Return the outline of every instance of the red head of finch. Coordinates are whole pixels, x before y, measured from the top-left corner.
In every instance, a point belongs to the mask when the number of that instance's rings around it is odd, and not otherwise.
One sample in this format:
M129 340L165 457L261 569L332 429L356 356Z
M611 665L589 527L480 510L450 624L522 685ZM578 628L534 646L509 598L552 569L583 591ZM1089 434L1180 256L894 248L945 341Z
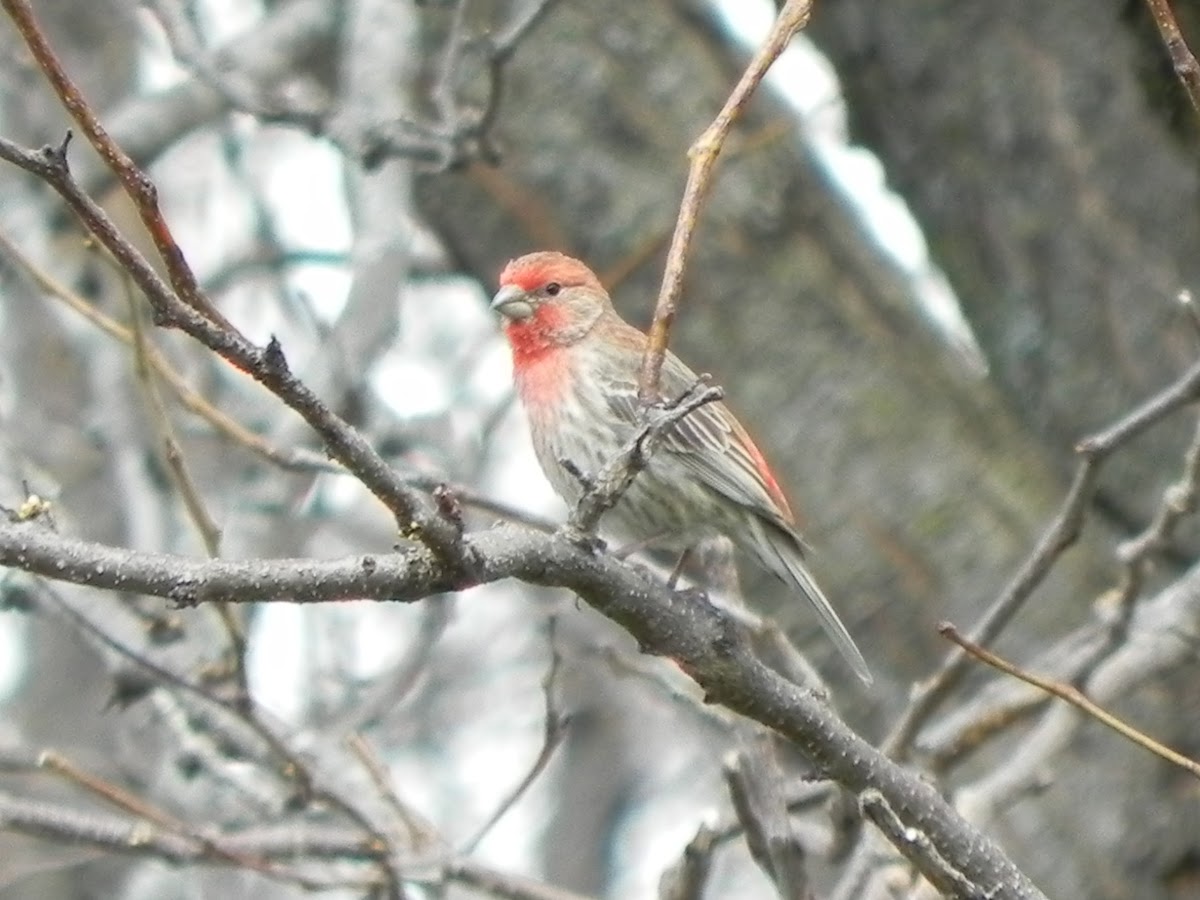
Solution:
M639 426L637 388L646 336L620 318L595 274L584 263L556 252L537 252L515 259L504 268L492 307L504 316L518 394L527 413L537 459L554 489L569 504L577 503L583 488L561 462L564 458L584 472L595 473L618 453ZM663 438L656 453L603 522L634 540L665 539L682 546L721 533L808 599L817 612L824 629L861 679L872 681L864 658L804 563L802 542L789 505L761 452L724 402L705 404L678 422ZM664 397L677 397L693 385L697 376L671 352L666 353L659 387Z

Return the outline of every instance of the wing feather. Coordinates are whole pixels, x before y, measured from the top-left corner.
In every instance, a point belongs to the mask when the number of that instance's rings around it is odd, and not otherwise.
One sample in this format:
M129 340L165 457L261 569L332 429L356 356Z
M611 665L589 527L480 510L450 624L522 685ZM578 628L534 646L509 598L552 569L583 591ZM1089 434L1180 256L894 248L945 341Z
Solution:
M714 402L701 407L679 421L663 438L661 452L670 453L703 483L730 499L791 530L794 526L794 520L785 496L769 470L762 454L724 402ZM680 395L695 383L697 376L673 354L668 353L663 366L661 389L665 397L672 398ZM610 406L615 415L633 426L638 422L637 384L614 386L608 395Z

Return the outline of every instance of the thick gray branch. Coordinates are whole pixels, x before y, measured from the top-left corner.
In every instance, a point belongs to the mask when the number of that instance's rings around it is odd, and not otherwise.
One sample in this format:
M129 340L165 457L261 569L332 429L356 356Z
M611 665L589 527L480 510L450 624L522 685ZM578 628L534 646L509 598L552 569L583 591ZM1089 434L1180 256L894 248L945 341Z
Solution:
M933 787L885 757L842 723L825 703L772 670L756 657L745 635L730 618L693 595L668 590L645 573L610 556L581 549L563 534L548 535L518 526L504 525L463 537L464 556L475 561L469 584L482 583L513 577L539 585L568 587L606 616L628 629L647 650L671 657L705 689L707 698L774 729L794 742L822 772L854 791L877 790L902 823L924 833L941 858L996 898L1039 898L1043 896L991 840L969 826ZM115 549L62 537L37 522L0 524L0 564L71 582L153 595L188 604L218 599L240 602L286 600L307 602L355 598L413 600L434 593L467 587L444 570L429 551L419 547L393 554L326 561L299 560L209 561ZM913 855L912 862L922 869L926 860Z

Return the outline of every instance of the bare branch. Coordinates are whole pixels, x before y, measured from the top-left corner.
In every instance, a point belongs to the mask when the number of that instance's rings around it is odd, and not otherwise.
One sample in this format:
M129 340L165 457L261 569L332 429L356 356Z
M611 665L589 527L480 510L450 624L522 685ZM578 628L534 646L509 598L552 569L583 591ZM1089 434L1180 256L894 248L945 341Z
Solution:
M364 842L361 835L342 829L309 829L291 824L279 829L212 834L203 841L152 826L148 821L82 811L63 804L27 801L0 792L0 828L58 842L90 845L113 853L154 857L176 864L230 865L246 854L293 865L316 859L376 861L381 857L380 849ZM521 877L499 872L467 859L454 858L446 860L420 858L405 862L412 881L429 881L418 873L433 866L442 868L437 881L447 880L479 889L505 900L587 900L580 895ZM271 867L262 872L313 891L346 888L369 894L383 887L377 877L351 874L359 870L317 878L303 872ZM213 854L205 843L218 844L234 856Z
M557 749L567 735L572 716L560 710L557 695L558 687L557 682L562 660L556 641L556 618L551 616L547 623L547 639L550 649L550 662L543 683L545 708L542 746L525 776L518 782L474 835L463 846L462 853L468 856L472 854L484 838L528 790L547 767Z
M152 305L157 323L180 329L273 392L308 423L326 443L328 451L367 486L396 517L403 533L433 546L441 559L453 561L460 568L466 567L456 529L441 518L425 499L415 494L356 430L325 406L315 394L291 372L280 344L275 339L261 349L182 302L139 252L119 231L104 210L82 191L69 170L66 157L67 141L58 147L29 152L0 137L0 157L41 178L53 187L131 277Z
M920 831L904 825L879 792L869 791L862 796L861 805L864 815L874 823L895 846L906 848L905 856L919 855L925 864L923 868L929 881L945 895L966 900L992 900L992 892L976 884L948 863L938 852L935 845Z
M421 622L408 650L389 671L378 677L368 691L354 703L352 707L334 716L328 721L315 723L318 729L334 734L355 733L375 726L386 716L401 705L428 672L442 636L451 622L455 599L451 597L429 597L422 605Z
M307 881L294 874L278 869L267 861L223 846L220 842L202 834L185 822L154 806L119 786L82 768L58 752L45 751L38 756L38 768L54 773L146 823L169 834L179 835L197 844L207 856L272 877L296 881L311 887Z
M587 900L583 895L517 876L498 872L464 860L456 860L445 866L445 876L449 880L478 889L502 900Z
M1099 465L1099 459L1087 457L1080 464L1072 484L1058 512L1017 572L972 630L971 640L986 646L995 640L1050 572L1062 555L1078 538L1095 486ZM955 649L943 661L937 672L917 688L910 702L881 746L889 756L904 758L919 729L933 712L950 696L970 668L969 656L960 649Z
M1110 454L1200 395L1200 362L1196 362L1177 379L1109 427L1081 440L1075 448L1080 460L1071 485L1058 512L1018 571L972 630L969 639L985 648L995 640L1054 567L1065 551L1078 539L1095 487L1101 465ZM969 668L969 656L960 648L955 648L944 660L936 673L922 684L882 745L883 751L892 757L903 758L921 726L953 691Z
M376 788L408 832L409 845L420 849L440 845L440 838L432 825L404 802L395 791L390 774L372 745L360 733L354 733L347 738L346 744L366 770Z
M1154 597L1138 605L1129 640L1101 661L1088 676L1088 696L1094 703L1108 705L1148 684L1158 683L1174 671L1194 664L1196 657L1196 635L1200 633L1200 567L1194 566ZM1024 731L1021 740L1011 747L1004 764L981 774L977 780L957 791L958 806L969 819L985 829L1016 799L1044 786L1047 769L1067 752L1089 718L1070 705L1052 703L1033 727Z
M703 201L710 185L715 165L725 141L742 110L769 69L793 37L807 22L811 9L811 0L786 0L770 33L753 58L716 118L689 149L690 166L683 199L668 253L663 281L656 304L647 347L642 360L638 392L642 404L649 404L657 399L659 380L672 326L678 309L687 258Z
M205 48L185 6L180 0L155 0L146 4L161 26L175 56L209 87L220 95L230 107L252 114L261 121L268 123L287 123L315 132L319 131L322 121L321 110L309 103L285 102L278 96L266 91L243 73L220 65L220 57Z
M783 900L810 900L813 896L806 871L806 851L793 831L783 799L783 777L765 734L754 734L724 764L724 774L738 819L743 828L747 845L754 860L775 885Z
M1106 429L1085 438L1076 446L1076 452L1088 458L1101 459L1163 420L1176 410L1200 398L1200 360L1194 363L1170 385L1159 391Z
M361 146L350 146L335 124L330 135L352 155L361 157L364 167L373 168L392 156L408 157L442 170L476 164L483 166L494 165L500 158L500 151L494 146L491 133L502 104L505 67L517 48L560 0L529 0L523 10L497 34L470 35L467 29L467 0L459 0L452 4L452 18L441 56L437 77L430 91L438 114L431 119L396 118L376 123L358 142ZM482 103L466 104L458 95L458 86L469 61L486 72L487 87Z
M303 471L344 472L340 466L303 448L284 450L277 448L214 406L202 395L189 385L158 348L148 344L145 349L146 362L176 397L181 406L205 421L226 439L288 471ZM105 334L128 346L134 342L134 334L130 329L108 316L80 294L72 290L36 264L0 231L0 249L38 289L69 307Z
M77 86L69 77L37 21L28 0L0 0L64 107L73 117L96 151L114 173L132 202L154 242L159 256L166 268L173 288L182 301L228 332L237 332L201 290L159 207L157 190L152 181L110 137Z
M674 659L704 690L708 699L770 727L793 742L822 773L854 791L877 788L904 823L927 834L941 855L976 882L993 889L998 900L1042 897L1039 891L988 838L968 825L923 778L885 757L841 722L823 701L779 675L759 659L748 636L735 620L697 597L668 591L647 572L581 546L564 533L546 534L508 525L464 536L465 549L478 561L473 584L512 576L535 584L568 587L601 613L629 630L642 646ZM37 523L0 523L0 565L10 565L58 579L155 595L182 602L228 599L243 602L289 599L302 602L355 597L408 600L467 586L426 548L414 547L390 555L329 561L271 560L252 562L208 561L112 549L60 536Z
M973 657L1000 671L1019 679L1067 702L1121 735L1165 760L1190 772L1194 776L1200 779L1200 763L1174 751L1100 707L1074 686L1037 675L1021 668L962 636L952 624L943 622L937 627L940 634L952 641Z
M1103 604L1109 620L1108 639L1095 655L1094 661L1080 673L1080 679L1086 679L1087 673L1126 639L1136 603L1157 554L1165 550L1177 528L1184 518L1195 511L1200 499L1200 420L1194 428L1192 441L1184 455L1184 470L1179 479L1166 488L1153 518L1140 533L1118 545L1116 555L1122 566L1119 582L1104 598Z
M696 834L686 846L679 862L665 872L660 880L659 891L659 900L703 900L712 863L712 858L716 845L716 834L705 824L701 824Z
M1200 65L1188 46L1173 13L1169 0L1146 0L1148 6L1176 73L1194 109L1200 114Z
M155 371L149 360L153 348L145 333L143 321L144 313L137 298L127 289L126 296L129 308L133 341L132 345L137 381L141 385L149 416L157 432L163 463L209 556L218 557L221 537L220 528L212 517L194 480L161 393ZM228 639L228 674L232 676L236 705L248 710L251 704L246 665L247 644L244 625L237 612L226 603L218 603L214 608Z

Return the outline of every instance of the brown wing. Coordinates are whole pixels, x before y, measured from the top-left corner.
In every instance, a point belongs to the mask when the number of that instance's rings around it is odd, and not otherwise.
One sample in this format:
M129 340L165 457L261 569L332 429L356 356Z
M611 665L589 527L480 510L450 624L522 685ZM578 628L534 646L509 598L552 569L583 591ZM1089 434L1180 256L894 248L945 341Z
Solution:
M791 530L794 526L794 520L786 498L770 471L762 454L724 402L714 402L691 412L663 437L662 451L671 453L702 482L730 499ZM661 394L672 399L680 395L695 383L697 376L673 354L668 353L664 363L661 382ZM637 423L636 384L618 386L609 393L610 405L615 414L632 425Z

